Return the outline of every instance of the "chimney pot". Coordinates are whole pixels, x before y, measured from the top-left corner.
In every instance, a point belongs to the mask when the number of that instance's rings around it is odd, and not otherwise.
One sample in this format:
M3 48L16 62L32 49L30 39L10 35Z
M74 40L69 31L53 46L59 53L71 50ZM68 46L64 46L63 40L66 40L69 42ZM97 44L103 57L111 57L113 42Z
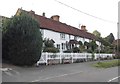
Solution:
M42 15L43 16L45 17L45 12L43 12Z
M86 27L87 26L83 25L81 26L81 30L86 31L87 31Z

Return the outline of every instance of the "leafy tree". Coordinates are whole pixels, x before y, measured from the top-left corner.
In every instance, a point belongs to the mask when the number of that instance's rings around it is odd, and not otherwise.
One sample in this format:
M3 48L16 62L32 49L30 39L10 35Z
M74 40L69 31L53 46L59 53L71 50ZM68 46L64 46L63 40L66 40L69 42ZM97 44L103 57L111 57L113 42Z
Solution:
M3 29L4 29L2 38L3 40L2 39L3 47L2 45L3 54L2 52L3 58L3 59L7 59L8 60L12 63L16 65L24 66L25 65L30 66L34 64L39 60L41 56L42 44L43 40L42 42L42 36L40 31L39 30L39 25L36 20L35 20L27 14L23 12L20 12L22 13L18 16L15 16L3 23Z
M106 38L105 36L105 40L112 44L115 39L113 34L111 32Z
M92 51L93 52L94 52L98 45L96 44L95 40L92 40L90 43L90 47Z
M101 33L96 30L92 32L94 33L93 34L98 37L101 37Z
M98 40L103 44L101 45L107 46L111 46L111 44L103 38L101 37L98 38Z

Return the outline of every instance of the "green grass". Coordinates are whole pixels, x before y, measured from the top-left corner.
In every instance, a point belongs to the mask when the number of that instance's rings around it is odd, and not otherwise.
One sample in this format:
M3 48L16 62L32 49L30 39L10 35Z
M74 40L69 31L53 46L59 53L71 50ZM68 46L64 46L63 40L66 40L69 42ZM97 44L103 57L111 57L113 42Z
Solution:
M108 68L118 66L120 66L120 60L110 60L112 61L100 62L99 62L95 64L92 65L99 68Z

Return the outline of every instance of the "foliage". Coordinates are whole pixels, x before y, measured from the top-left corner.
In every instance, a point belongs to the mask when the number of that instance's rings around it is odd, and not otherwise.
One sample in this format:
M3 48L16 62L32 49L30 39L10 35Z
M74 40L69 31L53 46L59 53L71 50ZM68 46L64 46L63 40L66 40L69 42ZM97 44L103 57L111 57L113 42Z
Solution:
M101 45L107 46L111 46L111 44L103 38L101 37L98 38L98 40L103 44Z
M39 25L36 20L35 20L27 14L23 12L20 12L22 13L18 16L15 16L8 20L3 23L3 34L2 38L3 44L2 48L3 52L3 59L7 59L8 60L12 63L16 65L18 65L22 66L26 65L30 66L34 64L40 59L42 47L42 39L41 32L39 30Z
M55 53L59 52L59 49L55 48L54 46L54 42L51 38L51 40L49 39L45 39L44 41L44 45L43 52L48 52Z
M100 68L108 68L118 66L120 66L120 60L111 60L113 61L103 62L99 62L93 65L94 66Z
M85 52L86 50L85 51L85 47L86 46L83 45L79 46L80 52Z
M100 37L99 40L102 44L101 49L101 51L99 52L104 53L113 53L114 49L114 47L111 43L104 39L105 38Z
M101 33L96 30L92 32L94 33L93 34L97 37L101 37Z
M112 44L115 39L113 34L111 32L106 38L105 36L105 40L111 44Z
M73 50L74 53L76 53L80 52L80 49L78 47L74 47Z
M80 41L79 40L79 45L82 46L84 44Z
M47 47L54 47L54 41L51 39L52 40L48 39L45 38L44 41L44 46Z
M93 52L94 52L98 45L96 44L95 40L92 40L90 43L90 47Z
M88 52L86 53L92 53L94 52L90 49L85 50Z
M59 52L59 49L58 49L54 47L45 47L43 51L44 52L48 52L55 53Z

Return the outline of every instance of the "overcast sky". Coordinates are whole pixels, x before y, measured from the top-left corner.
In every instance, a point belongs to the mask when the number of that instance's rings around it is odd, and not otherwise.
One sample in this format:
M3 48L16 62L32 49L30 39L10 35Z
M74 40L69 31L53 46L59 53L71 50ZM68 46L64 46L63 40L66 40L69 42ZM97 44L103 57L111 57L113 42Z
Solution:
M79 24L84 25L86 25L88 32L92 32L91 33L95 30L97 30L101 33L102 37L105 37L111 33L113 33L116 39L117 37L117 31L118 13L118 1L120 1L120 0L57 0L59 1L70 6L79 10L83 12L87 13L96 17L104 19L105 20L102 20L89 16L77 11L63 5L59 3L54 0L0 0L0 15L8 17L10 17L16 14L17 9L23 7L21 8L28 11L32 10L35 11L36 14L41 15L44 11L46 15L46 17L50 18L53 15L59 15L60 17L60 21L67 24L78 28ZM106 20L108 21L103 21Z

